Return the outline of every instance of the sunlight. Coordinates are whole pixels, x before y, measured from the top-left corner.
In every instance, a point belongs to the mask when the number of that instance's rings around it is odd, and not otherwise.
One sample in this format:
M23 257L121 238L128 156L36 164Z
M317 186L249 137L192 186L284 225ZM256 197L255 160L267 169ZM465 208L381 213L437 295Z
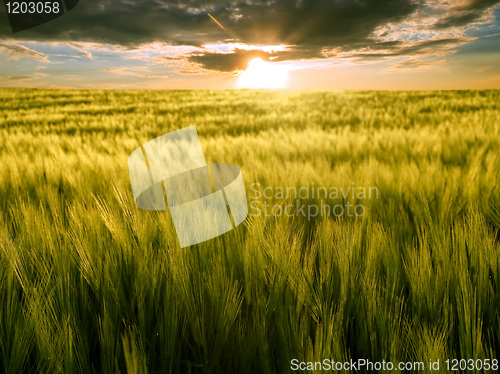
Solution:
M287 70L281 66L275 63L263 61L261 58L254 58L249 62L248 67L245 71L243 71L239 77L239 86L242 88L261 88L274 89L283 88L286 82L287 76Z

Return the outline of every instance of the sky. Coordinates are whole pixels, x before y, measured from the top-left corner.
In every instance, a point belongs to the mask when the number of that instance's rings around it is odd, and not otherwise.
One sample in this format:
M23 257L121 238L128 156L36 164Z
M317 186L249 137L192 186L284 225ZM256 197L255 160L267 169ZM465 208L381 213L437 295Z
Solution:
M446 89L500 89L500 0L224 0L216 2L208 0L101 0L97 1L81 0L68 13L43 24L26 30L13 32L5 7L0 7L0 87L70 88L99 89L213 89L236 88L344 89L383 89L423 90Z

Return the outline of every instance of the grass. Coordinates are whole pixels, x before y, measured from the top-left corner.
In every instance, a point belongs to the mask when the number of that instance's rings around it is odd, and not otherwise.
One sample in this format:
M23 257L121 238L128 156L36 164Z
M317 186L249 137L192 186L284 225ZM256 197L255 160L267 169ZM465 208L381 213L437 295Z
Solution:
M32 372L49 373L290 373L292 359L306 361L363 359L428 363L429 359L494 359L500 354L500 188L500 91L385 92L145 91L79 91L0 89L0 373ZM377 187L380 196L362 201L367 213L361 217L252 216L236 229L215 239L181 250L168 214L138 210L133 201L127 167L128 155L138 146L165 133L195 124L208 162L232 162L241 168L250 202L265 203L250 189L255 182L266 188L315 186L330 187ZM359 198L329 199L331 204L360 203ZM296 201L290 197L271 203L285 205ZM319 199L310 197L299 204L320 204Z

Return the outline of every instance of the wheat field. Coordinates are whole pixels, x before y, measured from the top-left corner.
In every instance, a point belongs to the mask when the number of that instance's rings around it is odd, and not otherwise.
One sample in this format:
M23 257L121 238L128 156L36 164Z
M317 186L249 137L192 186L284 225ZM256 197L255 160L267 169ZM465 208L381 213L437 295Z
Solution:
M369 92L365 91L107 91L0 89L0 373L290 373L292 359L305 361L365 359L396 362L427 362L431 359L495 359L500 352L500 91ZM263 189L366 188L376 188L377 195L364 199L352 194L326 197L329 204L363 204L363 215L319 215L312 217L252 213L241 226L217 238L181 249L168 213L138 210L131 193L127 159L133 150L153 138L195 124L207 162L228 162L241 167L250 206L318 205L325 196L266 196Z

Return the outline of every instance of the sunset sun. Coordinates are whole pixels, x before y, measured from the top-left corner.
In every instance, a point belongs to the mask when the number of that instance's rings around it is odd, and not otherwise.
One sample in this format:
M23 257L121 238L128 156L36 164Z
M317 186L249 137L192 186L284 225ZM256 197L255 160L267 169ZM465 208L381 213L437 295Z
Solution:
M286 82L287 76L287 71L281 66L275 63L263 61L261 58L254 58L249 62L248 67L245 71L243 71L239 77L239 86L242 88L261 88L274 89L283 88Z

